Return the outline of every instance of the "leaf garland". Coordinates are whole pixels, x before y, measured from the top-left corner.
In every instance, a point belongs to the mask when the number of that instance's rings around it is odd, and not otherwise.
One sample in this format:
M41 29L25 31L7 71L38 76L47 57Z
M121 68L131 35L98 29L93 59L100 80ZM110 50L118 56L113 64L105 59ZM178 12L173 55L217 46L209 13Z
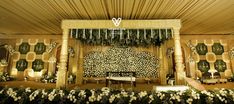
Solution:
M71 29L70 32L71 37L75 38L81 41L82 43L90 45L105 45L109 46L109 45L128 46L136 46L136 47L140 46L147 47L151 45L159 46L165 42L167 40L171 39L172 37L172 30L170 29Z

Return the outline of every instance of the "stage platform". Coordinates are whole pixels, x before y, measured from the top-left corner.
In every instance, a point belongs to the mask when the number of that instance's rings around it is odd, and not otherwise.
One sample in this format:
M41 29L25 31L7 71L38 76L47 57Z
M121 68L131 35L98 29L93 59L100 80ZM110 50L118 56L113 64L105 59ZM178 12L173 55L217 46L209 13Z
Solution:
M17 87L22 87L26 88L27 87L34 88L38 89L38 88L42 89L46 89L55 88L56 84L54 83L47 83L47 84L39 82L31 81L9 81L7 82L0 82L0 86ZM69 89L79 88L82 89L99 89L103 87L105 87L105 83L95 84L97 83L89 83L81 85L73 84L68 84L67 87ZM222 88L233 89L234 87L234 82L229 82L225 83L218 83L214 85L200 84L205 87L206 90L212 90L216 88ZM148 84L144 83L137 83L137 85L136 87L132 87L134 89L132 90L140 91L144 90L148 91L152 91L153 87L156 86L163 86L156 83L152 83ZM131 86L132 85L127 83L122 85L122 88L127 89L131 89ZM119 89L121 88L120 84L114 84L110 86L112 88ZM170 85L166 85L164 86L168 86Z

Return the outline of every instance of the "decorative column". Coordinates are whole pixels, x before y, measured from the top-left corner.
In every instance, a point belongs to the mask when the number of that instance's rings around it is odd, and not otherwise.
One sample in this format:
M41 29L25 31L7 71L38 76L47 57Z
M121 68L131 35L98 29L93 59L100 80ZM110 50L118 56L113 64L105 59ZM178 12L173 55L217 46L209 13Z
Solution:
M174 48L175 46L174 52L175 60L176 68L175 66L176 70L175 76L176 82L177 85L181 85L185 84L185 79L184 81L185 76L184 67L185 67L183 63L182 51L181 47L180 38L179 30L178 28L174 28Z
M76 84L77 84L81 85L83 81L83 45L78 39L79 49L78 63L78 68L76 78Z
M62 44L61 49L60 60L57 76L56 88L66 88L67 78L67 69L68 53L68 37L69 33L68 31L70 30L66 29L63 29Z
M160 84L162 85L166 85L167 84L166 81L166 73L165 66L164 62L165 60L163 56L164 45L163 47L162 45L159 49L159 55L160 63L159 61L160 65Z

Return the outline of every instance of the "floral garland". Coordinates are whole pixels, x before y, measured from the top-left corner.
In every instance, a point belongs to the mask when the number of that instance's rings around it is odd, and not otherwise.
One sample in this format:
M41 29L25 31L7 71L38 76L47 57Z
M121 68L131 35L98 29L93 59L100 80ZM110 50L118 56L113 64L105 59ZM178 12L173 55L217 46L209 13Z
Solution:
M135 71L137 77L152 77L157 78L159 75L159 73L157 69L159 66L159 60L152 55L148 52L140 52L138 53L134 52L132 48L127 48L111 47L105 52L96 52L98 51L88 53L84 58L84 76L86 77L90 77L92 76L97 77L101 77L105 76L107 71L115 71L119 72L128 71Z
M180 104L219 104L223 103L234 104L234 89L222 89L211 91L199 91L191 89L184 91L169 91L165 92L155 91L150 92L144 91L133 91L119 90L111 89L104 87L105 88L94 90L96 89L87 90L89 89L83 90L75 89L71 90L51 89L47 90L43 89L19 88L0 88L0 103L5 104L9 103L10 104L25 104L30 103L45 104L43 103L50 104L57 103L61 104L65 103L68 104L72 103L79 104L111 104L109 103L118 104L147 104L145 103L152 104L175 104L173 103Z

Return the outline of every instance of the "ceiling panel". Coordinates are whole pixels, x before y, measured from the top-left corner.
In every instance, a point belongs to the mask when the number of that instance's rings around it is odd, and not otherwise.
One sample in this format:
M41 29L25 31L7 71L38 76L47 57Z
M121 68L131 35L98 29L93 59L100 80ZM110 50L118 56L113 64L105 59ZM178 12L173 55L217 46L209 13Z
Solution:
M234 34L234 0L0 0L0 33L5 34L61 34L62 32L60 25L62 20L65 19L104 20L110 20L114 17L120 17L123 19L145 20L150 19L181 19L182 23L181 34Z

